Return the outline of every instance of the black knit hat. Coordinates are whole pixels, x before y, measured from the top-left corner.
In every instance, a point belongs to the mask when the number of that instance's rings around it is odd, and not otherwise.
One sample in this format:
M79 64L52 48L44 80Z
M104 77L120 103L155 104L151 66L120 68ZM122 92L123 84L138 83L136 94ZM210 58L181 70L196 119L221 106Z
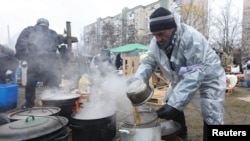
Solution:
M162 7L161 7L157 9L150 15L150 30L151 32L155 32L163 30L172 29L170 28L175 28L177 27L175 22L173 14L168 10Z

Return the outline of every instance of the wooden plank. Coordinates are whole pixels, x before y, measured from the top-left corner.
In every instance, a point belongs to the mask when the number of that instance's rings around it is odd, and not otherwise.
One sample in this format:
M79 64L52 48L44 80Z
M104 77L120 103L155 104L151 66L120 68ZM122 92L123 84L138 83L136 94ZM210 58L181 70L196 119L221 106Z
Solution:
M148 101L146 102L150 104L163 105L164 103L162 97L157 97L159 98L153 97Z
M159 74L155 72L154 71L154 75L155 75L159 78L164 82L167 84L169 84L169 81L168 81Z
M154 87L155 88L161 86L169 85L170 81L163 77L163 73L162 72L159 68L157 69L156 70L152 75L150 81L150 85Z
M124 75L130 75L134 73L137 69L139 65L139 57L135 56L137 57L124 57L123 60L123 71Z
M160 88L156 88L155 87L154 92L153 96L146 102L149 104L157 106L160 106L164 104L163 100L167 89L167 87L162 87Z

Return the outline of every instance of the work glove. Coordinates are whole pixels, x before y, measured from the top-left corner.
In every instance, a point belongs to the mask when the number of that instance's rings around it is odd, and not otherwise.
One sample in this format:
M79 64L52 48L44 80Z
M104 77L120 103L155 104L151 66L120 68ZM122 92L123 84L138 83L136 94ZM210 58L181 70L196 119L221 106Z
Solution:
M27 67L28 64L27 61L21 61L21 65L23 68Z
M11 75L13 72L14 71L8 70L7 70L5 74L6 75Z
M166 104L164 105L159 109L155 111L157 112L159 118L165 119L168 120L174 119L175 117L181 113L182 112L173 107L167 104Z

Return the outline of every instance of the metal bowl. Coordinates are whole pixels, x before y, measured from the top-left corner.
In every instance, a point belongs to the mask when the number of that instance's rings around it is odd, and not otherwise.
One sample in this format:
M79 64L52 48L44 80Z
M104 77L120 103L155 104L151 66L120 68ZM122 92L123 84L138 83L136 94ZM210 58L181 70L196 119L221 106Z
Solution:
M152 96L154 92L154 90L142 80L141 79L137 79L131 83L128 87L126 92L127 94L127 96L131 102L134 106L139 106L147 102Z

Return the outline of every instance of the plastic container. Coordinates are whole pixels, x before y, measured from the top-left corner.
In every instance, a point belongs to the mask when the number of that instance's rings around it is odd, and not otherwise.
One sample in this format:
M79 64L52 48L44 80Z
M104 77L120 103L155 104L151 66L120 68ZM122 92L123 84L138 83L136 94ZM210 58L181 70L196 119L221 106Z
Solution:
M78 88L81 94L88 94L90 91L90 83L88 79L88 75L84 74L86 75L84 75L79 79Z
M18 85L16 84L0 84L0 112L4 112L14 108L16 108L17 104L18 92Z
M248 81L244 80L242 83L242 87L244 88L248 88L249 86Z

